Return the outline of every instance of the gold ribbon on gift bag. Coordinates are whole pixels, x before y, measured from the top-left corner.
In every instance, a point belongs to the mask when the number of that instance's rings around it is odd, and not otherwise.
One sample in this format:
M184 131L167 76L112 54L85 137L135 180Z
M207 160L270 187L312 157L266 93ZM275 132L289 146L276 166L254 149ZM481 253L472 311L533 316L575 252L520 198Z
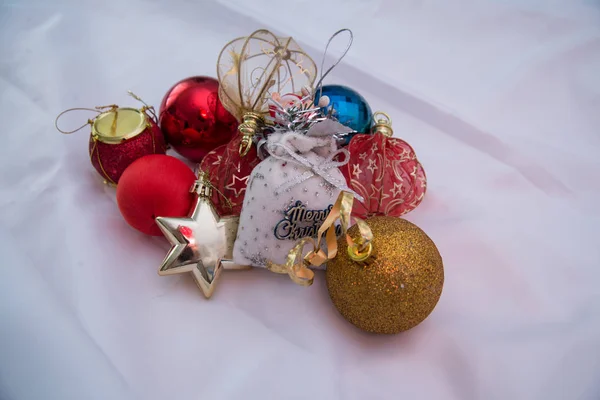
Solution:
M295 283L304 286L312 285L314 278L314 273L308 266L317 267L334 258L338 251L335 222L339 219L343 234L345 235L348 246L348 254L353 261L364 262L373 254L373 247L372 243L373 235L371 229L365 221L355 218L360 237L355 240L347 233L349 227L354 196L351 192L342 191L332 209L320 228L316 241L310 237L303 238L289 251L284 264L277 264L269 261L266 266L268 270L281 274L288 274ZM312 243L313 249L303 257L304 246ZM325 236L326 252L322 247L323 234Z

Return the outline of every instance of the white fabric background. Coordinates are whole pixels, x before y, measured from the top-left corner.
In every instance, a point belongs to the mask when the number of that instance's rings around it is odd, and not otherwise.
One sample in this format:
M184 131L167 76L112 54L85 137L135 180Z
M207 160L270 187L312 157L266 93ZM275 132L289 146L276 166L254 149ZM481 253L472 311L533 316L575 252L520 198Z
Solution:
M80 1L72 0L0 1L0 108L3 140L0 149L0 400L164 399L600 399L600 264L599 227L600 173L600 5L597 0L360 0L310 1L224 0L213 2L174 0ZM156 271L169 245L131 230L120 217L112 190L101 185L88 161L86 132L66 137L54 131L53 118L66 107L136 103L125 95L129 88L154 105L175 81L194 74L215 75L216 56L225 42L261 27L292 36L318 61L329 34L344 26L353 29L356 41L349 55L328 81L349 84L366 96L374 110L385 110L393 117L397 135L412 143L428 174L428 192L422 205L407 217L434 238L445 261L446 283L438 308L423 324L404 334L383 338L362 333L343 320L330 303L321 272L311 288L297 287L286 278L262 270L224 273L213 299L205 302L190 277L159 277Z

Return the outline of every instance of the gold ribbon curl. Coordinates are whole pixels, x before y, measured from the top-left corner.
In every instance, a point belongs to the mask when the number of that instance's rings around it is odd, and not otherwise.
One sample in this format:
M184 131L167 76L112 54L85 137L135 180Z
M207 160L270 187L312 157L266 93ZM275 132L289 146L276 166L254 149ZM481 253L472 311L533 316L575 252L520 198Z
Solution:
M364 262L372 255L373 249L372 241L373 237L372 231L364 220L354 218L359 231L359 238L355 241L348 233L354 196L351 192L341 191L332 209L318 231L317 240L309 237L301 238L289 252L284 264L278 264L268 261L266 265L267 269L275 273L288 274L294 283L304 286L311 286L314 280L314 272L308 267L312 266L317 267L334 258L338 251L335 223L339 218L343 234L345 235L348 246L348 254L353 261ZM303 258L302 254L304 249L307 244L312 244L312 249ZM321 244L324 236L327 250L323 250Z

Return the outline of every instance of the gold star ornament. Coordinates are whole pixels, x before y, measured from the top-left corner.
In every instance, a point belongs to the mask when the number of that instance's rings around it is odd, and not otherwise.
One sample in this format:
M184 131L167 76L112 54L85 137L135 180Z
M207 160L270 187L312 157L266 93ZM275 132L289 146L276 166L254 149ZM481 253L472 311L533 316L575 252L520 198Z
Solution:
M157 217L155 221L172 246L161 265L158 273L162 276L184 273L191 273L194 279L206 298L210 298L213 292L222 269L244 269L231 262L234 242L237 234L239 217L231 217L221 218L217 213L210 199L212 186L204 173L200 172L199 177L191 191L196 194L196 200L190 216L182 218L162 217Z

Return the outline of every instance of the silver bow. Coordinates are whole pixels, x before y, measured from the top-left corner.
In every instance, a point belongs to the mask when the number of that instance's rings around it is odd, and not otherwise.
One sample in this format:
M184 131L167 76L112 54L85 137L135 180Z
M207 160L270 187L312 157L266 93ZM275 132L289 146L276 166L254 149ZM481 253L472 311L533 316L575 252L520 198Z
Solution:
M350 154L347 149L342 149L331 151L327 147L335 146L332 137L311 137L303 136L304 140L311 140L314 147L313 151L320 147L330 154L325 157L319 156L317 151L314 152L318 157L319 162L316 163L303 156L299 151L286 143L288 138L300 138L292 133L282 134L279 138L271 136L267 139L266 147L271 156L276 159L301 165L307 169L305 172L283 183L276 188L275 192L279 194L307 180L316 175L320 176L327 182L341 191L346 191L351 193L360 201L364 201L364 198L348 187L345 181L334 177L329 171L334 168L338 168L348 163ZM342 161L334 161L340 155L344 156Z

